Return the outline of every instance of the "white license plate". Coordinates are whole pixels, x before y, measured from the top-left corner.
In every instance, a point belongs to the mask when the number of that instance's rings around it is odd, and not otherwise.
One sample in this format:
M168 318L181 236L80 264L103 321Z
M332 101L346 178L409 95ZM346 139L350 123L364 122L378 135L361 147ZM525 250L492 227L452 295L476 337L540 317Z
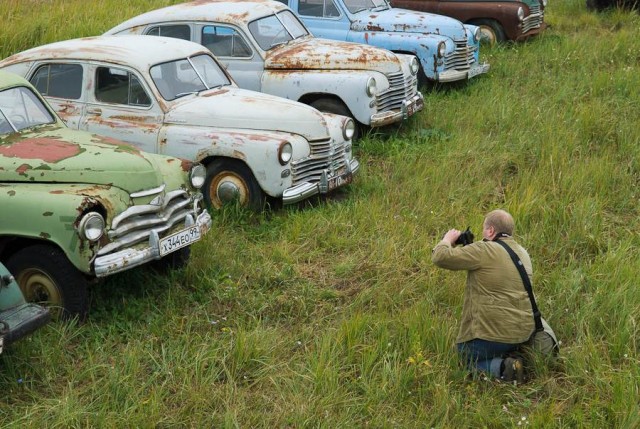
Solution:
M484 73L485 69L483 66L477 66L473 68L472 68L469 70L467 78L470 79L474 77L483 73Z
M422 100L416 100L413 102L408 104L407 107L407 115L408 117L413 115L422 108L423 105Z
M328 191L331 191L337 188L350 183L352 182L353 177L352 173L348 172L350 173L345 173L341 175L338 175L329 179L328 182Z
M184 247L188 246L197 241L200 240L201 236L199 227L193 226L173 234L161 240L159 245L160 257Z

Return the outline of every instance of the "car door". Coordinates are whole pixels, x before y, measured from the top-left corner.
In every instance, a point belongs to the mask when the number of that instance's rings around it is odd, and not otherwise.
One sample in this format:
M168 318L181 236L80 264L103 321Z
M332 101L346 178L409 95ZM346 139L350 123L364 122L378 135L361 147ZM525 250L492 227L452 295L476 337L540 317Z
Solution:
M132 70L108 64L90 64L87 68L87 73L92 76L85 112L79 123L79 128L98 134L122 140L132 144L147 152L158 153L163 152L159 144L159 134L163 124L164 114L147 83L139 74Z
M296 14L316 37L346 41L350 29L351 23L345 12L341 9L338 1L334 0L289 0L288 5ZM287 4L286 0L281 2Z
M227 69L239 87L256 91L262 91L262 75L264 71L264 60L246 36L236 28L219 24L197 25L195 33L197 37L195 41L210 50L214 55Z
M84 84L86 77L85 68L81 63L67 62L45 62L37 64L28 79L44 97L61 118L70 128L78 129L80 121L86 108L86 98L87 94L83 92Z

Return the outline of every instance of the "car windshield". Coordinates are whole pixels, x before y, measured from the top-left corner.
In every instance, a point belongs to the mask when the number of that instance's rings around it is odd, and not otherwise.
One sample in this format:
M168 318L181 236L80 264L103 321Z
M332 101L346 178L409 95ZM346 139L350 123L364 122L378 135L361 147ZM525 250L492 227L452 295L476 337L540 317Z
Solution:
M30 88L24 87L16 87L0 91L0 135L15 132L40 125L54 123L55 119L40 99L33 92Z
M251 22L248 26L250 32L256 41L263 50L268 51L274 47L288 42L291 40L306 36L310 34L306 28L290 10L286 10L274 15L270 15Z
M191 94L196 94L202 91L223 86L230 85L231 81L216 61L210 55L202 54L201 55L173 61L156 65L150 69L151 76L159 92L165 100L170 101Z
M344 0L345 5L350 13L356 13L363 10L385 10L391 8L386 0Z

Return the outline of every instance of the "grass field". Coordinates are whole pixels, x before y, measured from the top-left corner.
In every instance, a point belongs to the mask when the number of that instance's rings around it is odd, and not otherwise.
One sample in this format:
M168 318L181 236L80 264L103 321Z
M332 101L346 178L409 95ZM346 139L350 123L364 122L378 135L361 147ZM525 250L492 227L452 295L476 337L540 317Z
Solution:
M491 73L466 83L425 91L426 109L403 126L368 135L355 148L363 168L353 184L333 197L260 215L231 209L214 214L214 230L196 246L188 269L162 277L140 268L93 287L90 320L84 325L53 323L0 354L0 427L85 427L446 428L552 427L557 428L640 428L640 290L636 276L640 268L639 233L640 131L640 16L616 10L600 14L587 12L583 0L550 0L545 18L552 28L528 43L484 49L481 57L491 63ZM516 236L533 258L538 305L562 342L559 368L536 367L536 378L522 387L469 377L458 365L454 349L465 275L437 269L430 261L431 250L448 228L471 228L479 237L484 213L495 208L506 208L516 218ZM1 4L0 57L55 40L99 34L136 13L172 3L167 1L83 0L3 0Z

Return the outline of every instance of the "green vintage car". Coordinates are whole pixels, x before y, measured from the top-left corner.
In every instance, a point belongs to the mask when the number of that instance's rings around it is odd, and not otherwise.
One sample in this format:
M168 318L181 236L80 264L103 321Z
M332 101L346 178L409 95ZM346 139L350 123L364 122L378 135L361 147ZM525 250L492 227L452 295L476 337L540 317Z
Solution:
M34 303L27 303L19 287L14 278L4 265L0 263L0 353L2 353L4 347L22 338L48 323L51 317L50 310Z
M86 317L88 310L87 287L90 281L148 263L154 263L162 268L183 266L189 258L191 244L198 240L211 228L211 217L203 207L200 190L206 173L202 165L177 158L146 153L122 142L67 128L61 120L28 82L14 74L0 72L0 259L15 277L28 301L42 303L50 307L54 318Z

